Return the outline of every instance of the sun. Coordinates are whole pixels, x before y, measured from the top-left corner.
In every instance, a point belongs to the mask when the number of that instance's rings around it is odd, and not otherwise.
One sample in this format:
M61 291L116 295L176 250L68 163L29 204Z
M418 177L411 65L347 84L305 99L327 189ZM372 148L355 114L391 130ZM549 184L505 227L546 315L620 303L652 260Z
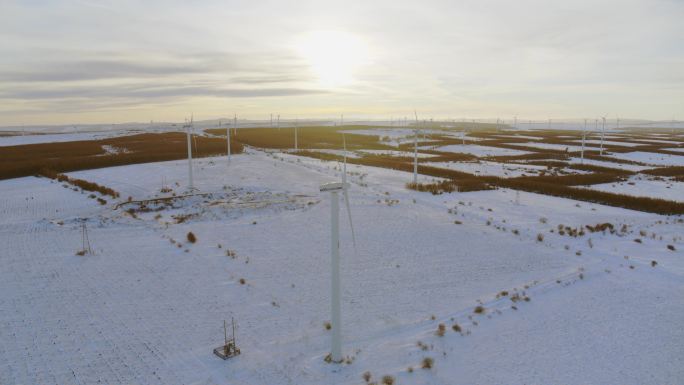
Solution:
M369 62L368 48L364 40L357 36L343 31L330 30L311 31L300 39L296 45L298 52L308 63L321 85L329 87L336 87L350 85L356 81L355 76L359 69Z

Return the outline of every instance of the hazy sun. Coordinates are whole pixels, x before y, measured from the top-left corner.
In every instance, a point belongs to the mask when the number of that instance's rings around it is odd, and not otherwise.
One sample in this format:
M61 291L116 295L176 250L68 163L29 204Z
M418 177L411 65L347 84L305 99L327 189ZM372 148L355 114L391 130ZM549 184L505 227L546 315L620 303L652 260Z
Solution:
M354 76L358 69L369 62L368 48L362 38L346 32L330 30L331 31L313 31L303 36L296 45L300 54L306 59L322 85L331 87L348 85L354 82Z

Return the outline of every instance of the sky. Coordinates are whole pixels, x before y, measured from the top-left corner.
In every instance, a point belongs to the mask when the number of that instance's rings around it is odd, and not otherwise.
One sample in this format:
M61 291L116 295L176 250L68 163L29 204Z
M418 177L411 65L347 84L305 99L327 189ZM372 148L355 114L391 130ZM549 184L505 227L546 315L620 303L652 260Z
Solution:
M619 117L663 120L684 119L684 0L550 0L410 1L394 0L200 1L120 0L114 1L0 0L0 125L68 124L181 121L192 113L197 120L237 116L250 119L268 119L271 113L284 119L348 117L378 119L412 117L414 110L422 117L441 119L519 118L524 119Z

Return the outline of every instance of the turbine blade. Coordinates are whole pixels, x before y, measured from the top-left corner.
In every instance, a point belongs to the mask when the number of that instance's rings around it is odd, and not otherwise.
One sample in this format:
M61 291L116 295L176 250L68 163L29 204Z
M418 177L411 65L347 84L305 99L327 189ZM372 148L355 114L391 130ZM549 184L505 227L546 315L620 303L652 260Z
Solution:
M348 193L348 188L345 186L343 190L343 194L348 215L349 222L351 231L353 247L354 247L354 251L357 257L358 257L358 251L356 243L354 227L353 226L352 215L351 213L349 200Z

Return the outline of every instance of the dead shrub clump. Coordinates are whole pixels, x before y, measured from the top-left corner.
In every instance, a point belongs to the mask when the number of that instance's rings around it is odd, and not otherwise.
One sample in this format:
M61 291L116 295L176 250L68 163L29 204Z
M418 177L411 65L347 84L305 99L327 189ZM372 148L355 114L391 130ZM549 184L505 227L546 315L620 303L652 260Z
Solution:
M434 364L434 360L433 359L429 357L425 357L422 361L421 367L423 368L421 369L430 369L432 368Z
M372 375L371 374L369 371L367 371L363 373L362 378L363 378L365 382L369 382L371 378Z
M393 377L389 375L386 375L382 377L382 379L381 383L384 385L393 385L395 381L394 377Z
M193 232L188 232L187 237L188 242L193 243L193 244L196 243L197 239Z
M446 327L444 324L440 323L438 326L438 328L435 334L440 337L442 337L445 335Z

